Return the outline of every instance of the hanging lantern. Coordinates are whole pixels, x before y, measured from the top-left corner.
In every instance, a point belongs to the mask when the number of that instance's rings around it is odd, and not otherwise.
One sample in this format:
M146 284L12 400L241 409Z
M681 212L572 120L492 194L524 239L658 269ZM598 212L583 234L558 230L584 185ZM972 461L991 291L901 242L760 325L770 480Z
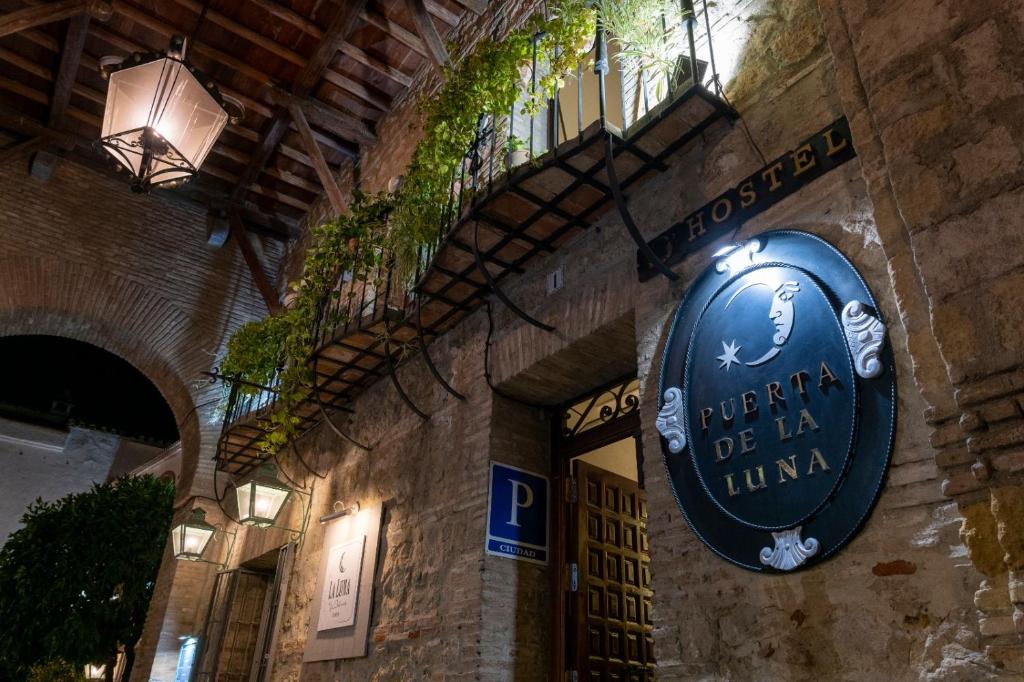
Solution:
M222 97L215 86L184 60L186 40L176 35L166 53L135 54L112 67L106 59L103 67L110 73L100 144L122 166L132 175L134 191L145 191L151 186L174 187L187 181L197 173L229 119Z
M292 490L277 479L276 469L272 463L264 462L258 469L235 484L238 506L239 520L242 524L264 528L273 526L275 521Z
M190 517L186 521L172 529L172 546L175 558L192 561L199 561L215 532L216 528L205 521L205 510L196 507L191 513Z

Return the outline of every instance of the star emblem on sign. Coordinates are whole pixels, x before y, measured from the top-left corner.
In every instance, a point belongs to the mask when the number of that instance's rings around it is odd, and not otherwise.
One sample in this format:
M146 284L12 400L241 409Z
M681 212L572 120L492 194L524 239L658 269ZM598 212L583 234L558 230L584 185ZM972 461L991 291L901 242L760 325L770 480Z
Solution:
M720 362L719 368L729 370L732 364L741 364L737 355L742 346L736 345L735 338L730 344L726 344L723 339L722 344L724 353L715 358Z

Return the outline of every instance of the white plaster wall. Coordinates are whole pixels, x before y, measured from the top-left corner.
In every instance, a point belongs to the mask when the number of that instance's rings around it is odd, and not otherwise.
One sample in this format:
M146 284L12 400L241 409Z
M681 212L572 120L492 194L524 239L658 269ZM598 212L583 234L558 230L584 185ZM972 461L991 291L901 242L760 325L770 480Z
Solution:
M21 527L21 517L30 503L40 497L46 501L53 501L68 494L87 490L95 482L103 482L106 478L120 441L117 436L75 427L67 432L0 419L0 498L0 543L6 542L10 534Z

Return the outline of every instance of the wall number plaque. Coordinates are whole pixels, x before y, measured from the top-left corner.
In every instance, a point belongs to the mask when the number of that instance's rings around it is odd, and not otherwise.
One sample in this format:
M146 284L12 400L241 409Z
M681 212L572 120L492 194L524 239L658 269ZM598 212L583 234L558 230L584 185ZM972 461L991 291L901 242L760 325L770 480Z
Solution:
M835 248L817 236L795 231L774 231L722 251L711 266L697 278L678 307L666 347L661 376L661 402L657 423L673 490L691 527L714 552L740 566L754 571L790 571L822 561L840 549L864 523L878 498L890 457L895 426L895 372L884 321L869 290L850 262Z

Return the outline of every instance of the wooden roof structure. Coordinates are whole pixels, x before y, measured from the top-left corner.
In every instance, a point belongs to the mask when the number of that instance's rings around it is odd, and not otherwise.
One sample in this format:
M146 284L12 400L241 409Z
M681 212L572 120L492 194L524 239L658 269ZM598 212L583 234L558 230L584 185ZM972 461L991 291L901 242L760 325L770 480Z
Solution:
M223 132L195 180L174 193L237 216L236 225L283 241L297 234L299 222L324 190L337 209L336 167L357 155L360 146L375 142L374 126L412 83L415 70L427 59L439 64L447 59L442 40L467 12L482 13L487 0L109 0L0 0L0 158L28 148L57 147L92 166L113 171L113 163L92 145L99 136L107 87L99 69L102 56L166 50L173 34L191 36L187 59L226 94L244 104L245 116Z

